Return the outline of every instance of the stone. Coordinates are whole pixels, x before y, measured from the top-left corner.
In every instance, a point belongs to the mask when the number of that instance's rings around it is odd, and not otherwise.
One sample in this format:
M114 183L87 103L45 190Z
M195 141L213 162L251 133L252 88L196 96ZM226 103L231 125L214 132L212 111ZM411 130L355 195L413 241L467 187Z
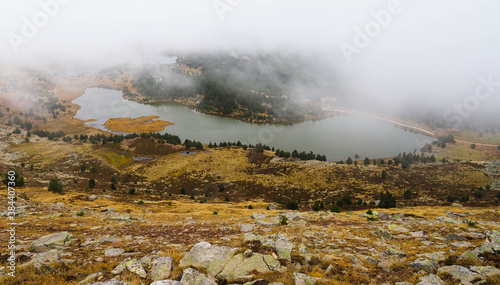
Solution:
M49 268L50 265L54 263L60 263L62 262L61 257L61 253L58 249L53 249L48 251L37 253L28 264L34 264L35 271L38 271L43 268Z
M468 284L472 284L471 281L475 279L475 278L479 276L478 274L471 271L465 267L457 265L453 265L451 266L445 266L438 269L438 275L442 277L448 275L450 275L453 279L462 282L460 283L466 285Z
M454 234L448 234L446 237L447 240L452 241L465 241L466 239L467 238Z
M377 218L380 220L388 220L390 219L390 215L389 214L385 212L379 211L377 215Z
M134 259L127 261L125 264L126 268L132 273L136 274L142 278L146 278L147 276L146 272L143 267L140 261L136 259Z
M281 259L285 259L289 261L291 261L291 253L294 246L285 236L281 234L277 234L275 246L276 252L279 258Z
M425 257L435 261L438 262L446 260L446 257L444 256L444 252L435 252L431 253L417 254L418 257Z
M403 233L406 233L410 231L410 230L401 226L393 224L390 224L389 226L389 230L392 231Z
M213 246L209 243L205 242L201 242L194 245L189 252L185 254L179 263L179 267L187 267L191 266L200 269L205 269L211 276L215 276L221 272L224 267L233 257L236 251L236 250L229 247L221 246Z
M110 280L102 282L97 282L89 284L91 285L129 285L126 282L115 279L110 279Z
M413 267L412 268L419 270L422 270L428 273L438 268L439 268L439 264L434 260L424 259L425 258L420 258L409 264Z
M94 201L98 199L100 197L97 195L92 195L88 198L90 202L91 201Z
M122 273L126 268L125 262L122 262L115 267L111 272L113 275L118 275Z
M61 247L69 245L71 242L71 237L69 233L67 232L58 232L60 233L56 233L43 236L32 242L29 247L30 251L39 252L47 249L51 249L57 247Z
M271 272L266 262L265 262L262 254L255 253L251 257L247 258L244 257L243 254L238 254L233 257L226 265L221 272L217 276L218 279L235 280L247 280L252 278L251 272L255 271L259 273L267 273Z
M386 255L393 256L393 255L401 257L406 257L407 255L407 253L403 251L399 251L395 249L391 248L390 248L385 251L385 253Z
M243 242L247 243L252 242L260 242L262 245L264 242L264 238L261 236L257 234L253 233L245 233L243 237Z
M388 231L382 228L378 227L377 228L375 232L376 235L384 239L385 240L391 240L392 238L392 234Z
M182 285L184 284L179 281L171 280L163 280L159 281L155 281L150 284L151 285Z
M263 219L270 216L269 214L265 214L258 212L254 213L252 215L253 220L254 219Z
M303 273L294 273L293 276L295 283L295 285L316 285L317 283L317 278L311 277Z
M197 270L192 268L188 268L183 270L183 276L182 274L181 284L186 285L217 285L216 281L214 279L203 274Z
M268 206L269 210L278 210L278 206L272 203L271 202Z
M150 271L151 279L154 281L165 279L166 279L170 276L173 266L173 259L170 257L156 257L152 262L151 273Z
M414 238L423 238L424 236L424 232L422 231L419 231L415 232L410 232L409 235Z
M244 224L239 226L240 230L240 232L246 233L254 231L253 230L253 225L249 224Z
M107 257L113 257L122 255L125 251L124 249L118 248L108 248L110 249L106 249L104 255Z
M101 237L100 242L103 243L109 242L110 243L114 243L122 241L120 240L122 239L115 235L105 235Z
M437 276L433 274L429 274L428 276L424 276L419 278L419 283L416 284L418 285L444 285L444 283L442 279Z
M451 244L452 246L460 248L470 247L474 246L469 242L464 241L460 242L452 242Z
M91 274L88 276L83 280L78 283L78 285L86 285L93 281L99 277L102 276L102 272L97 272L99 273L95 273Z
M500 271L499 269L492 266L471 266L470 269L471 271L476 273L479 274L480 278L482 279L486 279L492 276L496 275L500 275Z

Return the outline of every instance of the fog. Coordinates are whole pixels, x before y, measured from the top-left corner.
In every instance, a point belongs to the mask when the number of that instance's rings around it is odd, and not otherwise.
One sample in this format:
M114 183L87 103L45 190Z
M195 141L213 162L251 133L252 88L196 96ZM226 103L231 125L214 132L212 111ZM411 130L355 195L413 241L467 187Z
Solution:
M332 78L320 78L330 83L323 91L326 96L342 97L347 105L382 112L408 111L417 108L446 110L474 95L481 77L500 82L500 1L434 1L385 1L319 0L314 1L224 0L211 1L135 0L82 1L70 0L2 1L0 5L0 64L10 68L22 66L70 73L96 70L125 62L140 62L142 58L161 53L179 54L191 52L235 51L242 52L290 52L303 53L321 58L321 63L336 71ZM493 96L480 100L481 108L499 109L499 90L490 90ZM307 88L298 89L307 96Z

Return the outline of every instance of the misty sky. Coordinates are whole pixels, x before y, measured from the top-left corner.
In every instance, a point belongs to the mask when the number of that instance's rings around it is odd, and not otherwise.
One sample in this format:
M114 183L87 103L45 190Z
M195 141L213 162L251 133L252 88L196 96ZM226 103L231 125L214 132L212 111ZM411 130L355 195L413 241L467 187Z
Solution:
M29 39L23 36L24 17L33 25L33 17L44 10L39 3L56 3L57 0L11 1L0 2L0 63L12 63L42 66L48 62L85 67L117 64L145 53L153 53L169 50L175 51L238 50L288 50L314 52L322 55L338 69L345 93L378 95L392 105L419 95L433 99L435 103L452 98L462 98L474 92L478 76L492 75L500 81L500 2L455 0L389 1L318 0L314 1L229 0L182 0L62 0L53 16ZM375 19L371 12L379 12L399 3L399 13L391 15L389 23L370 39L370 44L360 49L347 60L341 48L342 43L355 46L356 29L365 30L366 25ZM17 54L11 43L14 34L27 40L18 46Z

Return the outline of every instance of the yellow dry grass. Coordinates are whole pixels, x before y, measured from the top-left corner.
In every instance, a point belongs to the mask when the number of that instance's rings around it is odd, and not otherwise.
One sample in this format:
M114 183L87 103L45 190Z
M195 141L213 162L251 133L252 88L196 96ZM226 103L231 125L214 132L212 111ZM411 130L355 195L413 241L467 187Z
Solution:
M42 166L46 166L51 165L60 160L65 158L68 154L73 153L87 153L91 151L90 146L88 145L71 144L60 142L52 142L45 139L40 139L39 141L35 140L31 140L29 144L12 145L9 150L21 153L32 158L29 160Z
M162 120L154 120L160 117L158 116L143 116L135 119L129 118L111 118L106 121L105 125L109 130L113 131L130 133L157 132L164 130L164 128L170 125L173 125L174 123Z

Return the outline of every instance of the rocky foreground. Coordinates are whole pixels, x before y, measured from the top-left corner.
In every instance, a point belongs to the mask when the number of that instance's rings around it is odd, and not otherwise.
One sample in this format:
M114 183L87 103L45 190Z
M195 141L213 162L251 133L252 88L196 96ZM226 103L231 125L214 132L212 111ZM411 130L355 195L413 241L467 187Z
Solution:
M363 211L346 213L281 211L276 205L263 203L250 210L236 204L226 210L231 213L226 216L215 212L207 215L204 207L214 207L206 204L173 204L169 210L184 207L184 212L168 216L151 208L142 212L122 211L100 205L113 197L82 197L94 206L77 209L70 204L27 201L17 209L18 234L17 247L18 265L15 279L7 275L8 267L0 268L4 284L46 284L57 275L66 278L54 284L155 284L422 284L500 284L500 210L462 207L410 208L378 211L368 214ZM2 230L2 238L7 238L7 232Z

